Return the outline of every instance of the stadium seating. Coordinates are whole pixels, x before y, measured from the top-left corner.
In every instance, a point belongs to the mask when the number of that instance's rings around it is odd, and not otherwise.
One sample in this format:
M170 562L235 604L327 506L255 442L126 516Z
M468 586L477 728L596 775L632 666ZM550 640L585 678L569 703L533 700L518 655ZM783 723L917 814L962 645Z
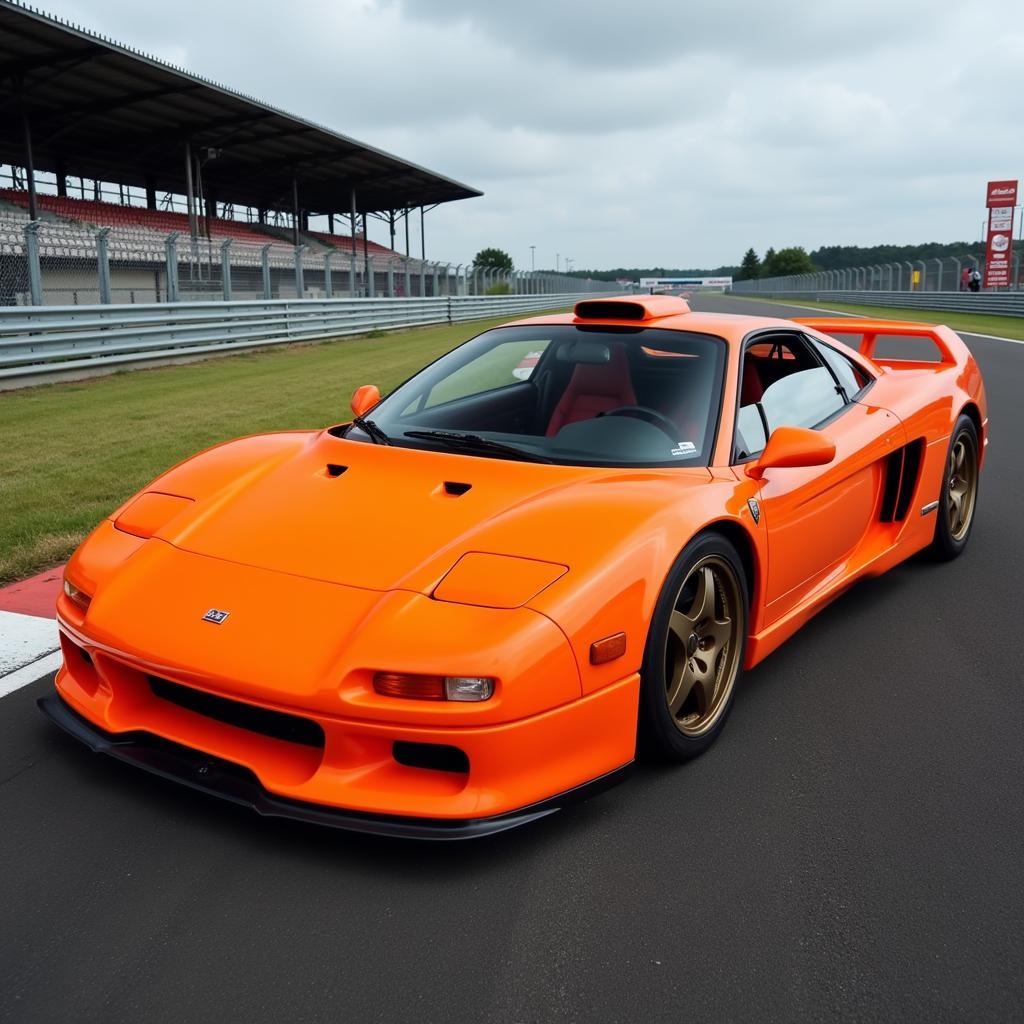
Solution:
M97 226L116 228L146 228L163 236L175 231L188 235L189 229L187 214L67 197L39 194L37 198L39 209L69 220ZM203 218L202 223L209 226L210 237L221 240L229 238L261 245L270 242L282 244L281 240L261 230L259 226L221 218ZM0 189L0 199L23 208L28 207L28 195L24 190Z

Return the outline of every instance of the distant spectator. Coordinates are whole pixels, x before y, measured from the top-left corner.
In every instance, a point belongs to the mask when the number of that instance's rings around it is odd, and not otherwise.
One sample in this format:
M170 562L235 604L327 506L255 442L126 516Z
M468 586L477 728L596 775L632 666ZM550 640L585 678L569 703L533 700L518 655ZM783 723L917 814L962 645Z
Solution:
M981 285L982 277L978 269L975 267L970 271L969 288L971 292L979 292Z
M960 290L963 291L968 290L970 283L970 279L971 271L969 267L964 267L960 277Z

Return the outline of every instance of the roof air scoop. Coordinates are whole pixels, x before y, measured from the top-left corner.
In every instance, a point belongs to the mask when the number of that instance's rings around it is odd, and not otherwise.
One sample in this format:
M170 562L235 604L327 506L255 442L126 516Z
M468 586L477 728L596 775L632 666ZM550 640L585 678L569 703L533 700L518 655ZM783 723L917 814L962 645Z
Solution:
M574 312L576 321L602 321L615 320L636 322L653 320L690 313L688 302L677 296L654 295L585 300L579 302L575 305Z

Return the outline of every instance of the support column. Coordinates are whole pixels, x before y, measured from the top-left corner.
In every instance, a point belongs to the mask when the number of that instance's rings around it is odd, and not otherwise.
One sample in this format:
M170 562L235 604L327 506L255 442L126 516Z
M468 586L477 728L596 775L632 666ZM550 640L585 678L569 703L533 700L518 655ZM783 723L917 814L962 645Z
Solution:
M327 251L324 256L324 291L325 297L329 299L333 297L333 293L330 262L333 255L333 251Z
M221 261L222 283L222 293L224 301L232 301L233 296L232 287L232 277L230 257L230 251L232 243L232 239L228 238L220 245Z
M351 296L356 298L356 276L357 254L356 228L357 222L356 199L356 189L352 187L350 193L350 231L351 237L350 241L351 245L350 252L350 286Z
M111 286L109 266L108 243L110 228L102 228L97 231L96 238L100 304L111 304Z
M271 279L269 261L269 253L271 246L269 243L261 247L260 253L261 257L261 261L263 292L263 296L265 300L270 300L272 297Z
M367 215L365 212L362 217L363 233L364 286L364 293L368 296L373 297L375 290L372 280L370 278L370 264L368 246L368 220Z
M186 140L185 149L186 195L190 237L194 240L198 237L198 231L196 201L194 190L191 144Z
M395 240L395 214L394 210L389 210L390 249L394 252Z
M364 280L366 297L375 298L376 294L373 259L371 256L367 255L365 259L365 276Z
M335 230L334 219L334 213L328 213L328 223L329 233L333 235Z
M293 245L298 246L299 242L300 217L299 208L297 178L293 175L292 180L292 205L293 227Z
M179 232L172 232L165 241L167 292L167 302L177 302L179 293L178 284L177 241Z
M304 244L295 246L295 280L297 296L300 299L304 298L304 278L303 255L308 247Z
M22 123L25 164L29 203L28 209L30 221L38 221L38 209L34 168L34 163L30 120L28 114L21 91L21 83L19 80L16 85L19 96L19 104Z
M32 305L42 305L42 291L38 231L40 227L40 222L31 220L24 229L30 297Z
M57 165L56 174L57 193L59 197L67 197L67 176L65 162L59 161Z

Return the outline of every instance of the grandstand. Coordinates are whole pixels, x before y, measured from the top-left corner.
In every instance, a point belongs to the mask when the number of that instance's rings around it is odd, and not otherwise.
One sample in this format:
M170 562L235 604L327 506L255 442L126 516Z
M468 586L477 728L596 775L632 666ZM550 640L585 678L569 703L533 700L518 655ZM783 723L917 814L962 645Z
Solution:
M11 0L0 0L0 137L0 182L5 168L8 188L0 188L0 305L27 302L163 301L234 292L236 297L354 294L429 294L442 286L436 266L426 265L424 214L439 204L480 195L477 190L208 81ZM369 240L368 225L374 217L389 224L390 247ZM420 258L408 251L409 220L419 211ZM406 253L394 249L396 225L405 222ZM331 231L310 231L310 217L327 218ZM347 225L348 233L334 233L335 222Z

